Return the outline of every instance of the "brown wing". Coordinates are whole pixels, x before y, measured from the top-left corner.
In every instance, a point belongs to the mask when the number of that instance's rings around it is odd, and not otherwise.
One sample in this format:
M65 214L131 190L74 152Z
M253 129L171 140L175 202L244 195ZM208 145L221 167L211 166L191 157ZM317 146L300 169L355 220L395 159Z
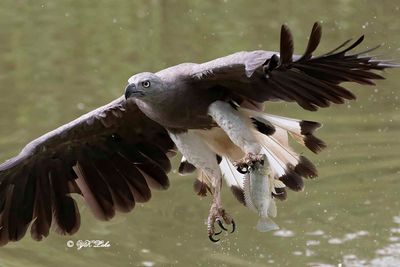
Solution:
M0 245L21 239L26 233L28 226L32 223L30 230L33 238L39 240L48 235L50 226L54 225L61 234L74 234L80 226L80 215L75 200L71 197L71 193L81 194L90 208L99 219L107 220L113 217L116 210L127 212L133 209L136 202L147 202L151 196L150 188L165 189L170 185L166 173L172 168L168 156L173 155L175 147L164 128L146 117L132 100L127 101L122 97L107 105L97 109L29 143L19 155L0 165Z
M354 95L339 84L343 82L352 82L369 85L373 85L375 79L383 79L383 77L373 71L387 68L400 66L389 62L384 62L364 55L377 47L361 53L353 54L346 54L363 42L363 36L348 47L344 48L351 40L347 41L332 51L317 57L311 57L321 40L321 26L316 22L312 30L306 50L303 56L293 55L293 38L288 28L284 25L281 30L281 38L280 53L263 51L241 52L198 65L194 65L190 74L190 79L193 84L200 83L207 83L211 86L223 86L231 93L230 97L239 103L244 100L261 103L268 100L276 100L295 101L305 109L314 111L321 107L327 107L332 103L343 104L345 99L355 99Z

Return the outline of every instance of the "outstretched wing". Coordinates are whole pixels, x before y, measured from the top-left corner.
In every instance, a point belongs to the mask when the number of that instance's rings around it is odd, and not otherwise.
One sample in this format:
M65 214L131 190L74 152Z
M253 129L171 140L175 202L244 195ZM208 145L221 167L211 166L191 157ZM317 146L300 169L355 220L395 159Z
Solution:
M151 196L150 188L165 189L170 185L166 173L172 168L168 156L173 155L175 147L164 128L146 117L138 108L133 100L126 100L122 97L42 136L28 144L19 155L0 165L0 245L21 239L31 223L31 234L34 239L39 240L48 235L50 226L55 224L59 233L72 234L77 231L80 225L80 216L76 203L70 194L75 193L82 195L90 208L99 219L107 220L113 217L116 210L127 212L133 209L136 202L147 202Z
M306 50L303 56L293 55L294 48L292 36L287 26L283 25L281 29L281 36L280 53L263 51L241 52L198 65L193 65L190 75L191 83L208 83L211 87L216 85L224 87L230 92L233 99L239 103L245 100L260 103L269 100L283 100L297 103L305 109L314 111L321 107L327 107L332 103L342 104L345 99L355 99L354 95L339 84L343 82L353 82L361 84L373 85L375 79L383 79L383 77L373 71L393 67L400 67L398 65L378 60L365 55L365 54L379 47L373 48L363 52L354 54L347 54L363 41L363 36L347 47L349 40L330 52L313 58L312 54L319 44L321 37L321 25L314 23Z

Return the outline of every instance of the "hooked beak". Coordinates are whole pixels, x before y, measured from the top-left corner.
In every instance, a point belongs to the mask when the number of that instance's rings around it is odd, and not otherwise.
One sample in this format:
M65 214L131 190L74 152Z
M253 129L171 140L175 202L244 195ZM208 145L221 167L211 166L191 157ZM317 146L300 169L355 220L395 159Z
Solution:
M132 97L144 96L144 92L142 90L138 90L135 85L135 84L132 83L132 84L127 85L126 89L125 87L125 99Z

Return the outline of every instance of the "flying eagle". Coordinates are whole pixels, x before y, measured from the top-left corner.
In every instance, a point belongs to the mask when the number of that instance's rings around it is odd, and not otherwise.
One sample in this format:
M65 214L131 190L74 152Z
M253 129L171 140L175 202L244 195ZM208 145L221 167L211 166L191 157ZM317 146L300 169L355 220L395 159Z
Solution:
M221 202L221 185L223 176L236 198L243 204L243 187L240 178L251 165L262 160L262 155L266 156L273 177L280 180L289 189L299 191L303 189L303 178L312 178L317 176L316 168L308 159L293 151L288 142L289 135L316 154L327 145L312 134L321 125L317 122L293 119L267 114L262 111L264 102L281 100L296 103L306 110L315 111L320 107L329 107L331 103L343 104L346 99L353 100L355 96L339 84L343 82L352 82L365 85L374 85L373 80L384 78L373 71L400 66L387 61L382 61L365 55L377 47L355 54L349 53L363 41L363 36L352 43L350 39L331 51L320 56L312 56L321 39L321 25L314 23L306 50L302 56L293 54L293 38L287 26L281 27L280 52L272 52L263 50L240 52L200 64L184 63L154 73L146 72L134 75L129 79L124 95L108 104L90 112L40 137L26 145L18 155L0 165L0 245L19 240L26 234L29 227L33 239L38 240L48 236L50 227L54 225L58 233L70 235L76 233L80 225L80 215L73 194L81 195L97 219L108 220L114 217L116 211L130 212L137 203L147 202L151 197L151 189L166 189L170 186L167 174L171 169L170 159L179 151L183 156L179 169L181 175L199 170L194 185L195 193L202 195L210 194L212 198L207 230L210 240L216 241L215 223L225 230L227 224L235 229L235 221L225 210ZM286 199L286 188L279 187L272 191L272 198Z

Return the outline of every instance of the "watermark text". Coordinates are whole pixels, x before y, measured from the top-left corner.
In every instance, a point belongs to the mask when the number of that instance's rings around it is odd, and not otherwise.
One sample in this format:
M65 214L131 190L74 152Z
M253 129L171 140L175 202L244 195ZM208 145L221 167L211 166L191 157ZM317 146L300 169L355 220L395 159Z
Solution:
M83 248L109 248L111 245L110 241L100 240L80 240L74 241L72 240L68 240L66 244L67 246L67 247L71 248L76 247L77 250L81 250Z

